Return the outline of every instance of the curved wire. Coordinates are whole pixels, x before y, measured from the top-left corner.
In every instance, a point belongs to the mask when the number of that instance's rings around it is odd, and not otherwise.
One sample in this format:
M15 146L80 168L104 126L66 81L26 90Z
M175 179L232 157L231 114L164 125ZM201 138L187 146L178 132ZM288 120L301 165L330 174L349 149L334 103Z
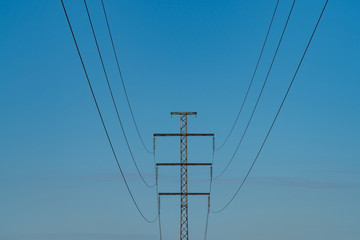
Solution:
M296 76L302 63L305 56L312 40L323 14L328 2L328 0L326 0L325 4L320 15L318 19L315 27L308 42L300 61L295 72L288 88L280 106L271 125L255 158L251 166L240 185L235 193L230 200L224 207L219 210L215 211L211 210L212 213L219 213L226 209L234 199L244 184L253 168L265 144L276 121L282 108L285 101L292 86Z
M117 164L119 170L126 186L128 192L137 210L144 220L150 223L153 223L157 220L158 216L157 216L152 220L150 220L144 216L135 199L128 184L119 162L112 143L108 132L104 121L97 101L90 81L86 68L77 43L71 24L64 4L63 0L61 0L62 6L69 26L77 51L79 57L89 86L90 90L100 118L103 127L108 141Z
M128 150L131 156L131 158L135 166L137 171L141 178L143 182L147 187L151 188L155 187L155 183L152 185L150 184L146 181L141 173L139 168L137 164L132 151L128 140L126 134L125 130L123 126L117 106L115 101L111 87L106 70L103 60L102 56L96 36L89 11L86 1L87 0L84 0L84 3L92 31L93 37L95 41L98 53L101 63L103 71L104 72L107 84L112 100L117 116L118 120L120 124L123 135L125 139Z
M253 82L255 76L265 47L270 31L278 6L279 2L279 0L277 0L275 8L271 19L270 24L268 28L266 36L263 43L262 48L255 67L251 80L248 87L244 98L239 111L235 120L232 126L230 131L224 141L220 146L221 147L216 148L215 151L218 151L225 145L233 131L241 113L246 101Z
M213 178L215 179L219 178L227 169L233 160L245 136L249 127L253 117L256 110L261 97L266 84L274 62L276 57L283 38L285 32L291 15L295 4L296 0L294 0L288 16L280 38L278 44L268 71L264 81L260 92L255 105L246 126L241 138L232 156L226 166L221 172L220 174Z
M134 124L139 138L145 150L150 154L152 153L146 146L142 138L137 124L134 116L130 102L125 85L122 74L115 47L108 19L106 11L103 0L101 0L103 10L106 21L107 27L111 42L113 51L115 57L118 70L123 88L128 105L132 118Z

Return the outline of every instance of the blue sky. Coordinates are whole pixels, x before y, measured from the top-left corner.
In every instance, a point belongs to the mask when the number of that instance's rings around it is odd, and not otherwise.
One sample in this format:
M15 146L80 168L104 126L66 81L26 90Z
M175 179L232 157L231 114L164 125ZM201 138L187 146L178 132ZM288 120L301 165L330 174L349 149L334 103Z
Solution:
M157 225L144 222L135 209L117 169L98 116L59 1L1 1L0 10L0 65L0 137L0 240L107 239L144 240L158 239ZM305 59L276 124L248 181L229 208L220 214L210 214L208 239L301 239L352 240L359 239L360 198L359 125L360 118L359 103L360 2L349 1L330 1ZM124 78L136 118L146 144L151 147L153 132L178 132L179 119L170 117L170 111L198 111L198 117L189 119L189 132L214 132L218 145L223 141L236 116L254 68L276 1L121 1L105 0ZM234 193L250 165L269 127L298 63L325 1L297 1L297 2L260 103L244 141L228 171L213 184L212 207L221 208ZM132 163L121 133L106 85L82 1L65 1L82 54L122 166L135 196L146 216L153 217L156 213L155 192L144 187ZM110 79L131 146L147 181L154 182L152 157L143 150L131 120L116 68L99 0L89 0L88 4ZM214 174L219 173L233 153L264 79L292 1L281 1L247 104L227 145L215 155ZM179 211L178 198L162 198L161 208L164 240L178 237ZM203 237L207 204L207 198L190 198L190 237L198 239ZM211 139L189 139L189 161L211 161ZM157 161L178 161L178 139L158 139L157 144ZM159 186L161 191L178 191L178 169L159 169ZM190 190L207 191L209 169L190 169Z

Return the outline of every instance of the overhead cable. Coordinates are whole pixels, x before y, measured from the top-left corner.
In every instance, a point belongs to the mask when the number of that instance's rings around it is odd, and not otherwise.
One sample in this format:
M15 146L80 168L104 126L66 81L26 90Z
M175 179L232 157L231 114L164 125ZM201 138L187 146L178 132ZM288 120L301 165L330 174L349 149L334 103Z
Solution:
M225 206L218 210L211 210L212 213L219 213L226 209L231 203L235 198L238 193L243 186L246 181L256 162L265 144L276 121L283 106L291 88L298 72L305 56L318 26L320 21L322 17L328 2L328 0L326 0L326 1L313 31L304 51L300 61L293 76L289 86L280 105L271 125L265 137L259 150L243 180L235 193Z
M89 11L86 1L87 0L84 0L84 3L89 21L91 28L94 40L96 44L97 50L99 56L106 81L112 100L116 113L118 121L119 121L124 138L129 152L131 156L131 158L135 166L137 171L141 178L143 182L147 187L151 188L155 187L155 183L151 185L144 178L137 164L132 151L123 125L120 116L114 97L113 93L108 77L99 46L94 29Z
M119 62L117 54L115 48L115 46L110 28L110 26L107 15L105 7L104 2L105 1L101 0L103 10L106 21L107 27L111 42L113 51L115 58L117 66L117 67L121 81L125 95L132 118L133 122L137 132L137 134L144 148L148 153L152 153L146 146L142 138L137 124L135 118L130 102L125 85Z
M77 52L81 62L83 70L85 74L90 90L100 118L103 127L108 141L119 170L126 186L128 192L137 210L144 220L150 223L154 223L157 220L158 216L151 220L145 216L139 207L132 193L120 164L116 154L112 143L108 132L104 121L97 101L90 81L85 65L78 46L72 27L65 7L63 0L61 0L62 6L69 26L75 46L76 46Z
M285 32L290 18L295 4L296 0L293 1L293 2L289 13L284 27L280 38L275 52L273 57L271 63L264 81L260 92L251 114L244 131L238 144L232 156L228 162L225 168L215 177L213 178L215 179L219 178L227 169L233 160L245 136L249 127L262 95L264 89L271 71L278 52L280 46Z
M233 131L242 111L248 96L250 90L260 62L266 44L271 28L277 9L278 8L279 0L277 0L276 4L267 32L261 49L260 54L257 61L251 80L248 87L244 98L235 120L227 136L224 141L219 147L214 150L217 151L218 151L225 145Z
M213 176L212 178L213 170L213 166L215 154L215 148L213 144L212 160L211 162L210 175L209 191L208 202L208 206L206 220L204 236L204 240L208 239L207 238L207 234L208 230L209 219L211 203L211 198L212 184ZM215 142L214 137L213 139L213 143Z
M158 167L156 165L156 159L155 142L155 137L153 137L153 152L152 150L153 155L154 163L156 174L156 194L157 198L158 214L158 222L159 236L160 240L162 240L162 233L161 222L160 205L160 198L158 186Z

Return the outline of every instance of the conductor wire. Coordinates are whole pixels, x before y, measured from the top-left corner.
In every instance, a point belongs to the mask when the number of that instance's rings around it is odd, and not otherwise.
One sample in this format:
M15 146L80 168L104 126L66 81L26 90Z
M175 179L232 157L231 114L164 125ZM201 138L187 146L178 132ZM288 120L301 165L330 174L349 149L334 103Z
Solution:
M126 186L128 192L137 210L144 220L149 223L153 223L157 220L158 216L157 215L154 219L150 219L146 217L145 216L139 207L138 204L135 199L127 182L126 178L119 162L112 143L108 132L104 121L97 101L90 81L85 65L74 34L64 3L63 0L61 0L62 5L71 33L75 45L77 50L78 55L80 59L84 73L86 77L94 102L96 106L97 110L99 116L103 127L112 152L117 164L118 168Z
M95 41L98 53L101 63L102 67L106 80L107 85L111 96L112 100L116 113L118 121L119 121L122 132L129 152L131 156L131 158L135 166L137 171L143 182L148 188L152 188L155 187L155 183L151 185L144 178L137 164L132 151L123 125L120 116L114 97L108 77L99 46L94 29L89 11L86 1L87 0L84 0L84 3L89 21L94 39Z
M232 156L228 162L226 166L214 179L216 179L223 175L225 171L226 171L233 160L245 136L249 127L253 117L258 105L262 95L264 89L271 71L278 52L280 46L285 32L290 18L295 4L296 0L294 0L289 13L284 27L280 38L275 52L266 76L254 107L251 114L241 138Z
M218 151L225 145L233 131L242 111L248 96L250 90L252 86L253 81L257 71L264 49L268 38L272 25L278 6L279 2L279 0L277 0L275 8L271 19L270 24L267 31L266 36L263 43L254 71L250 82L248 87L244 98L239 111L235 120L227 136L224 141L219 147L214 150L217 151Z
M328 1L329 0L326 0L324 6L313 31L305 49L302 56L300 61L293 76L288 88L281 103L270 127L265 137L259 150L243 180L239 186L237 190L230 200L225 206L220 209L215 211L211 210L212 213L219 213L226 209L229 206L241 189L246 181L256 162L268 138L278 117L287 97L296 77L301 65L309 47L321 19L326 8Z

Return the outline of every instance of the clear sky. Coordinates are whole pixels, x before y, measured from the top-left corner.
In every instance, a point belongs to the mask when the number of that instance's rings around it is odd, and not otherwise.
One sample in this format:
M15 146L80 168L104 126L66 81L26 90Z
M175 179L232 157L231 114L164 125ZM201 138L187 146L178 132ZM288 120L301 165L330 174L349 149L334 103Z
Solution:
M158 239L158 226L142 220L131 201L117 168L98 116L59 0L53 1L0 1L0 110L0 240L59 240L100 239L145 240ZM291 91L266 145L246 184L232 204L223 213L210 215L208 239L270 239L360 240L360 156L359 152L360 118L360 60L360 2L355 0L330 1ZM170 118L170 111L198 111L198 117L189 119L189 132L214 132L218 145L222 142L234 121L252 74L276 1L125 1L105 0L116 46L127 89L140 130L147 145L151 148L153 132L177 132L179 127L178 117ZM294 72L325 1L304 0L297 2L259 106L242 145L228 171L213 184L212 207L217 209L223 206L234 193L250 165L269 127ZM155 192L144 187L130 158L113 108L90 29L83 2L66 0L67 9L87 68L122 166L137 200L145 215L151 218L157 214ZM152 157L142 147L130 118L108 37L100 0L88 0L89 7L114 92L134 154L147 181L154 182ZM214 174L219 173L233 153L258 94L292 2L281 0L258 73L243 113L227 145L215 154ZM179 198L167 197L161 201L163 239L177 239L179 230ZM206 197L192 197L189 202L190 239L203 239L207 204ZM189 161L211 161L211 139L189 139ZM178 139L157 140L157 162L178 161ZM159 191L178 191L178 169L162 169L159 173ZM190 171L190 191L208 191L208 168Z

